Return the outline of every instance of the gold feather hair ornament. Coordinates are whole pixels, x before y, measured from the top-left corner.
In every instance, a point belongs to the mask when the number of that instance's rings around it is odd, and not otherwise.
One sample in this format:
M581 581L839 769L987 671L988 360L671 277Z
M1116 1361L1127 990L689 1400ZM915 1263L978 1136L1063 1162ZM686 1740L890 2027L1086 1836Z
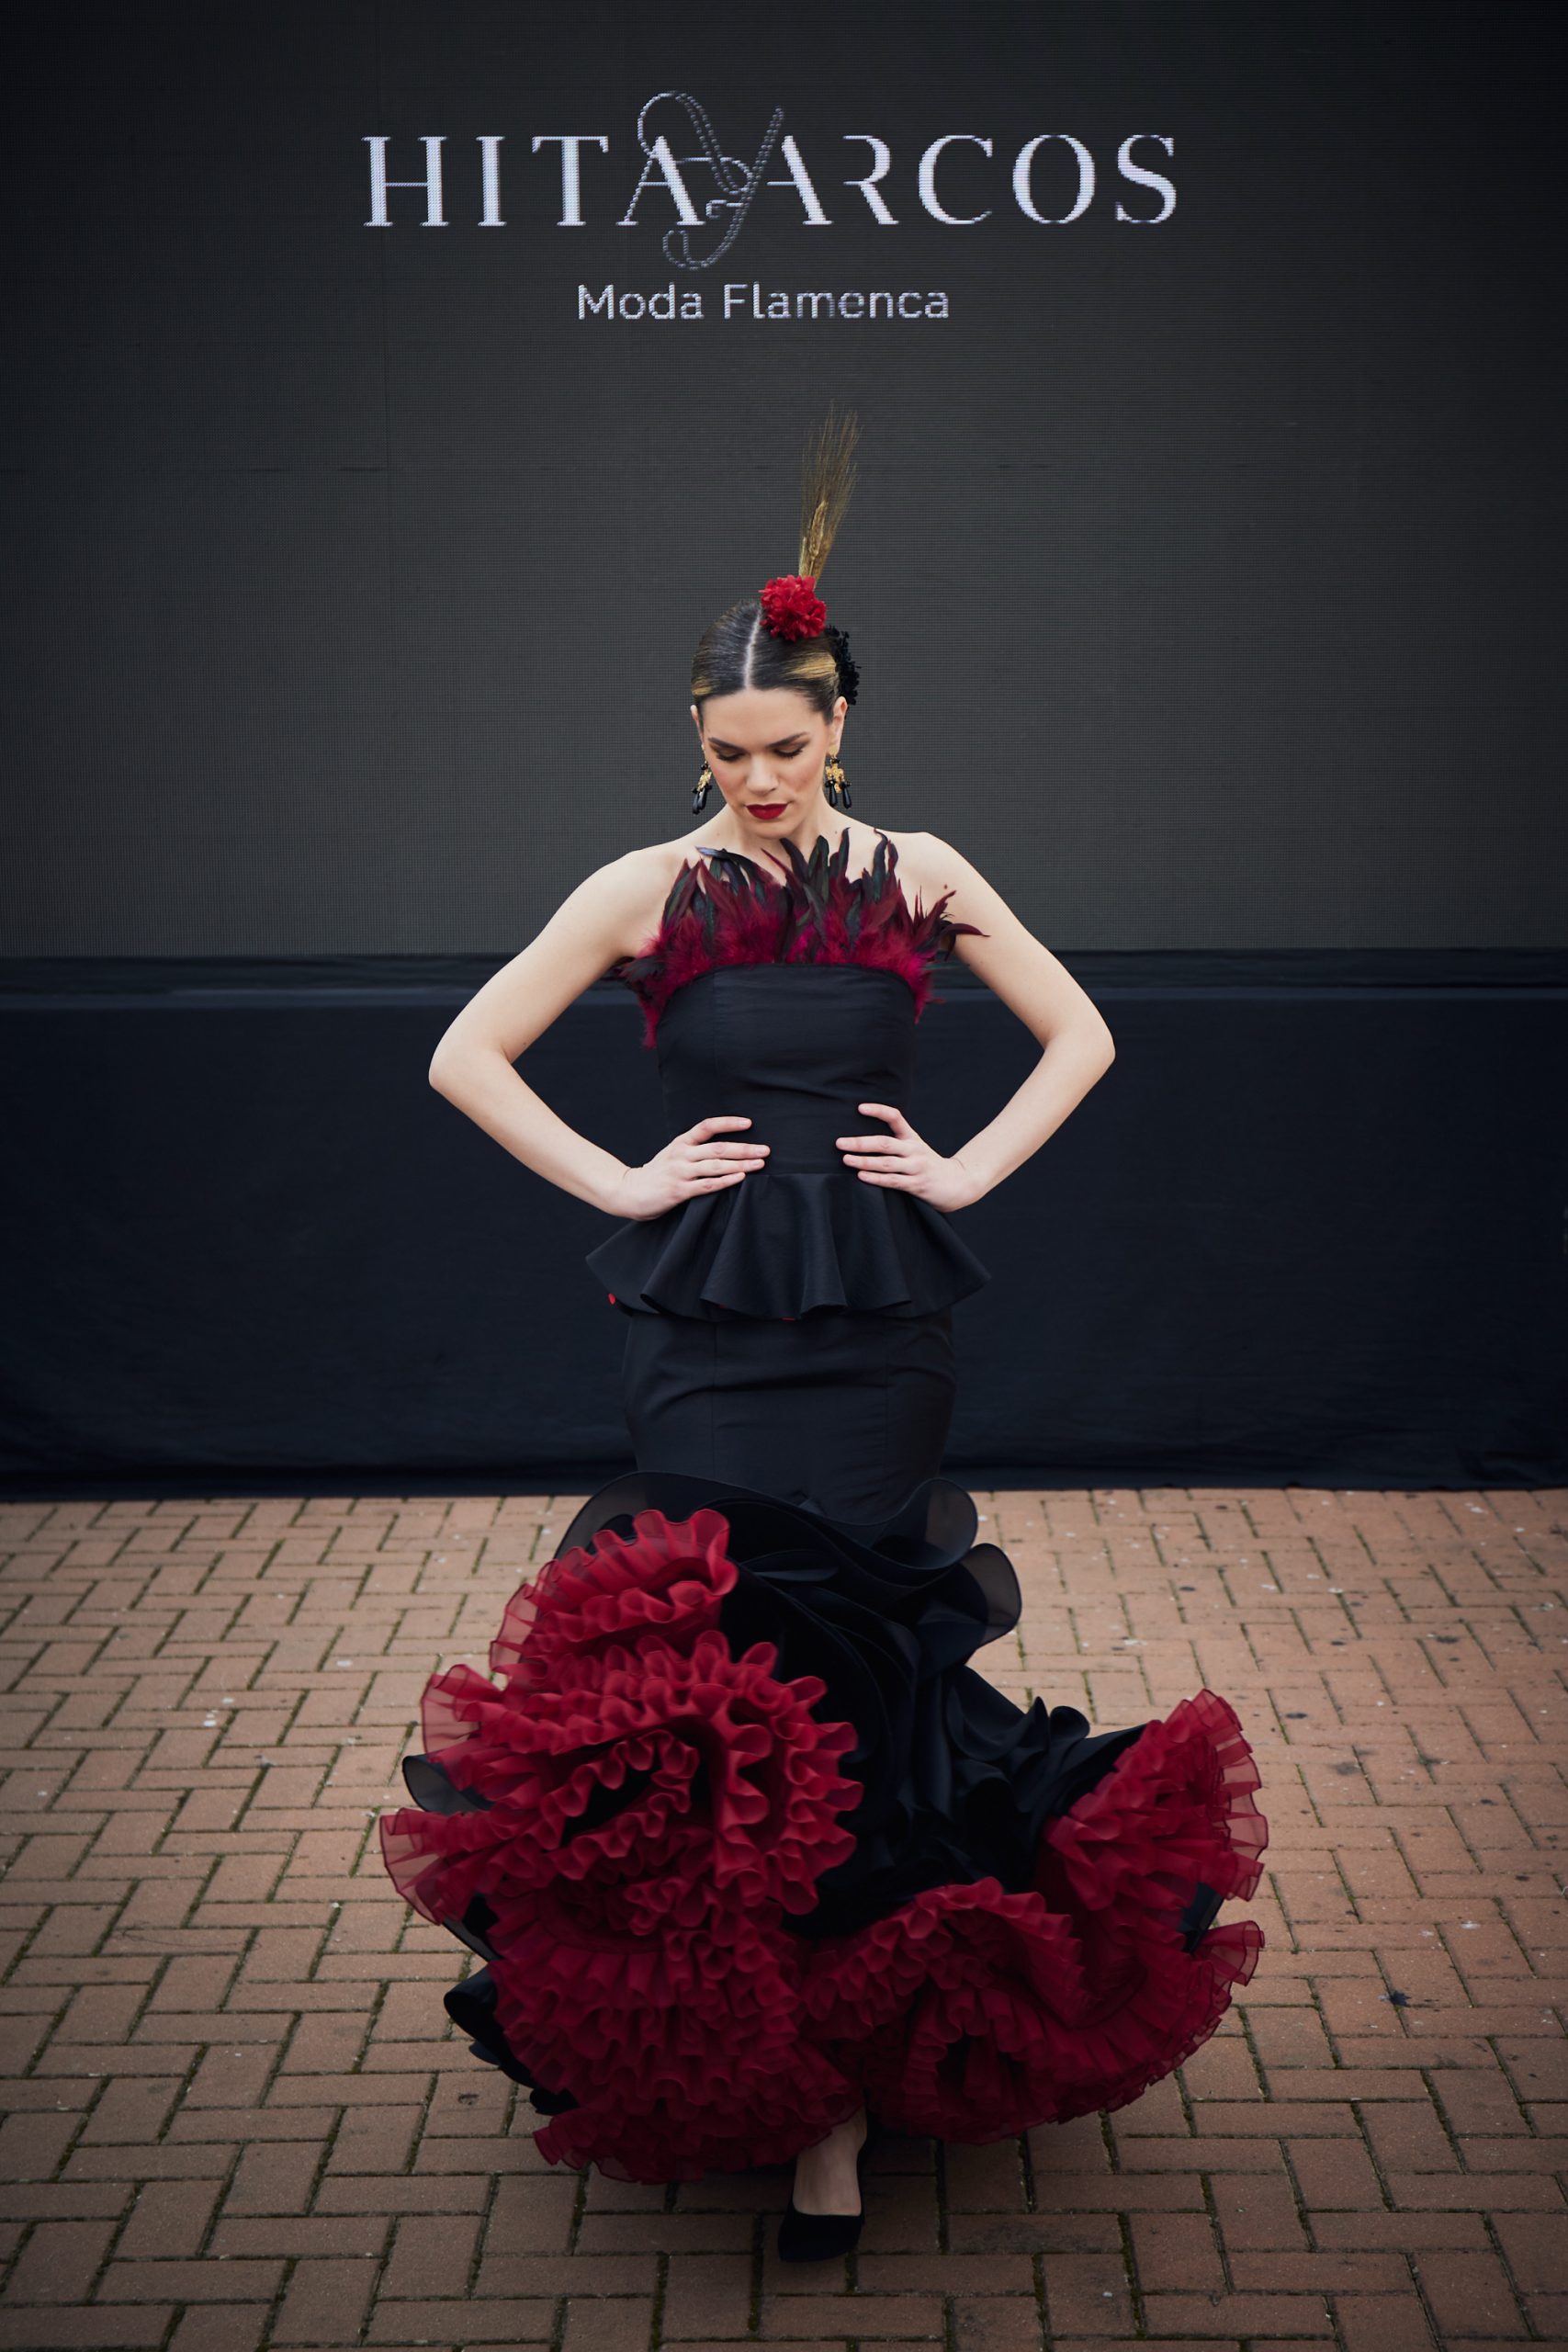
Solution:
M797 573L818 580L850 502L856 478L855 453L858 438L858 421L853 412L840 412L831 405L822 423L807 440L803 459L801 495L801 525Z
M821 634L827 627L827 607L815 590L849 504L856 477L855 454L859 428L855 413L830 406L824 420L807 438L803 458L797 573L770 580L759 594L764 628L789 643Z

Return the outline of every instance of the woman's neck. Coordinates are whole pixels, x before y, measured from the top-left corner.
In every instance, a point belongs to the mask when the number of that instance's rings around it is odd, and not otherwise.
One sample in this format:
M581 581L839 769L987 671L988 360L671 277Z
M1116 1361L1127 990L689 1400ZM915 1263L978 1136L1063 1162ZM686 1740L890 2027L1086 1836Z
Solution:
M706 830L705 837L697 847L739 852L757 863L770 850L781 853L784 841L792 841L803 856L809 856L819 841L826 839L830 850L836 850L845 833L853 833L853 820L839 818L820 795L817 805L807 804L797 822L791 827L745 826L730 818Z

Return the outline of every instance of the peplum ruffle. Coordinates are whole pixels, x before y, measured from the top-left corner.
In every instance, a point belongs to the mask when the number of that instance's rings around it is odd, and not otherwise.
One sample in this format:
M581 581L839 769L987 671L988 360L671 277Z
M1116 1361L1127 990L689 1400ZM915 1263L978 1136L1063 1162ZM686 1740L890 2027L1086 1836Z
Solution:
M978 2143L1135 2097L1203 2041L1254 1965L1262 1937L1254 1924L1214 1925L1219 1902L1256 1889L1267 1829L1252 1800L1258 1775L1232 1710L1209 1691L1181 1702L1165 1721L1100 1735L1071 1707L1020 1709L970 1668L973 1652L1017 1624L1020 1591L1005 1553L978 1540L974 1501L948 1479L927 1479L884 1521L852 1526L755 1491L678 1474L645 1472L611 1482L582 1507L554 1560L510 1603L490 1656L494 1681L461 1665L434 1678L424 1697L425 1755L404 1767L415 1804L382 1819L383 1855L396 1884L426 1917L451 1928L485 1963L446 1999L477 2050L529 2086L548 2119L535 2136L546 2158L650 2182L788 2160L869 2099L894 2129Z
M852 1171L765 1171L750 1174L743 1183L682 1203L658 1218L626 1223L588 1254L585 1261L616 1302L630 1311L660 1311L708 1319L727 1312L757 1317L796 1318L822 1307L920 1314L955 1303L987 1284L989 1272L939 1210L909 1193L861 1183Z

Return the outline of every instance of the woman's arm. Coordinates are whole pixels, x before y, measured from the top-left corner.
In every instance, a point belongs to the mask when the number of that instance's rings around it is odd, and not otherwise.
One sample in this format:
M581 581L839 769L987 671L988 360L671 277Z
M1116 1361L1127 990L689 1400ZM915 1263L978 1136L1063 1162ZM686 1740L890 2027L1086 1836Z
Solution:
M563 1122L512 1066L568 1007L620 956L636 953L651 926L649 909L661 901L662 870L656 852L636 851L592 873L568 896L532 942L478 990L442 1035L430 1064L430 1083L522 1163L566 1192L611 1214L637 1218L652 1217L682 1199L737 1182L765 1157L765 1147L736 1138L733 1131L751 1125L739 1116L708 1118L670 1143L643 1167L632 1169Z
M953 951L977 974L1025 1024L1043 1048L1041 1060L996 1116L947 1159L931 1150L890 1106L865 1104L861 1108L888 1117L892 1135L842 1138L847 1164L859 1169L865 1180L912 1190L944 1210L964 1206L984 1196L1040 1148L1097 1083L1115 1057L1109 1027L1091 1000L1061 963L1031 933L996 889L950 845L929 833L900 836L899 865L906 890L930 906L947 888L953 894L945 911L953 920L975 923L986 936L960 935Z

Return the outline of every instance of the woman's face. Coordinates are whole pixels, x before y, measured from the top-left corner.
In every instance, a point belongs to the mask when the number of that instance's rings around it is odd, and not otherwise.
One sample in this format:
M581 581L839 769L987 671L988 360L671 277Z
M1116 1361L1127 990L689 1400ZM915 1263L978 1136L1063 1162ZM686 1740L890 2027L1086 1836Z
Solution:
M821 804L824 762L840 742L847 704L840 695L828 719L820 716L807 697L790 687L773 687L709 697L701 710L692 709L709 769L728 806L742 828L766 835L790 833L807 813Z

